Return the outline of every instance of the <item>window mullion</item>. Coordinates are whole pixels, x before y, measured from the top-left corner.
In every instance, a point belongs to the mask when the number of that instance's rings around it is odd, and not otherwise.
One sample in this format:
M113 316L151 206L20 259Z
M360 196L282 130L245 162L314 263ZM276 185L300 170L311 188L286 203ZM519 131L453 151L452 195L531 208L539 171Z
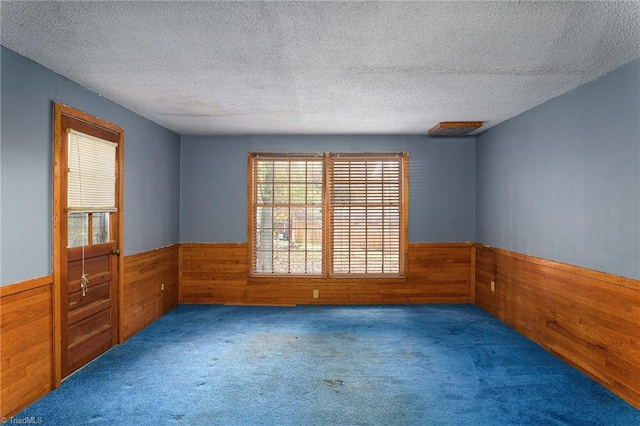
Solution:
M324 256L323 261L325 278L333 271L334 265L334 248L335 240L334 235L335 217L332 206L333 204L333 189L331 185L335 173L332 159L328 153L325 153L323 160L323 234L323 248Z
M305 162L304 167L304 207L305 211L304 218L304 238L303 242L304 246L304 274L308 273L308 265L309 259L308 252L309 248L308 244L309 232L309 220L308 222L309 206L308 193L309 187L308 162ZM293 230L290 230L290 244L292 238Z
M88 246L93 245L93 213L89 213L87 216L88 225L87 228L87 244Z

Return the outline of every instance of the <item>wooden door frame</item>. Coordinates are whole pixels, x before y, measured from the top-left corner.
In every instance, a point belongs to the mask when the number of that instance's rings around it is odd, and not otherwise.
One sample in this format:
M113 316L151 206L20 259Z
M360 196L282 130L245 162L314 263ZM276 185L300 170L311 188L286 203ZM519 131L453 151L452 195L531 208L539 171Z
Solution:
M66 147L66 133L62 126L63 116L78 120L114 133L118 135L118 146L116 162L117 178L116 198L118 207L117 216L118 227L116 248L123 254L124 223L123 218L124 138L124 129L114 124L98 118L58 102L54 102L53 141L53 231L52 239L53 248L53 285L54 295L52 308L54 321L53 338L53 380L54 388L59 387L62 381L62 326L62 292L65 288L64 283L67 277L66 229L67 209L66 197L67 193L65 174L62 169L67 163L63 164L61 154ZM123 283L124 259L121 254L116 260L117 286L116 325L117 329L118 343L123 343L122 309L123 305Z

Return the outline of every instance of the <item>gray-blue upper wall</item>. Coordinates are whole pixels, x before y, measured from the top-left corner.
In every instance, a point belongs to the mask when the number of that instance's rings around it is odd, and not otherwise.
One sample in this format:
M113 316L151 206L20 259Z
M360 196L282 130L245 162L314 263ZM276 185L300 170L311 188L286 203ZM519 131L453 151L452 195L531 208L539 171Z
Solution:
M635 61L605 76L522 114L487 131L477 138L477 177L476 238L479 242L531 255L634 278L640 279L640 61Z
M0 231L1 242L0 283L7 284L52 273L52 139L53 101L57 101L119 125L125 129L124 198L125 254L132 254L175 243L179 241L179 196L180 136L165 129L41 66L1 47L1 105L0 184L1 188Z
M249 151L406 151L410 153L410 190L409 239L413 242L446 241L476 241L523 253L640 279L640 61L635 61L607 75L495 127L476 138L446 139L413 136L181 137L12 52L1 47L0 162L0 284L7 284L51 273L52 161L52 100L56 100L125 127L125 254L132 254L179 242L247 242L246 156Z
M475 147L474 138L435 138L416 136L271 136L197 137L183 136L181 152L181 208L180 239L184 242L247 242L247 152L395 152L404 151L409 153L409 240L413 242L473 241L475 234Z

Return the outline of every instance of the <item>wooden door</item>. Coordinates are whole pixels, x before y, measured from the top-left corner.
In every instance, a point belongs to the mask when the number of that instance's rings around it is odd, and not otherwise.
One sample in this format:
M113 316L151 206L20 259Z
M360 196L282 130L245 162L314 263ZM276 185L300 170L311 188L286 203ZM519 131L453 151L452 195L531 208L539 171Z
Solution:
M115 284L117 269L114 265L115 242L109 242L85 247L83 259L82 248L69 248L67 253L68 265L68 279L66 288L67 302L63 307L67 310L63 318L67 321L62 334L65 350L66 360L63 364L63 378L103 353L117 343L117 322L116 311L118 295ZM81 282L83 274L86 278L86 283Z
M120 292L119 279L122 263L119 257L122 237L122 184L123 132L119 127L66 106L55 103L54 166L54 283L57 289L55 302L56 318L56 366L56 387L65 378L118 343L119 335L119 310ZM106 157L113 162L115 178L114 186L115 206L104 211L94 208L86 210L71 209L69 203L71 159L71 146L68 133L75 132L115 146L114 155ZM94 185L89 178L81 183L86 190L88 185Z

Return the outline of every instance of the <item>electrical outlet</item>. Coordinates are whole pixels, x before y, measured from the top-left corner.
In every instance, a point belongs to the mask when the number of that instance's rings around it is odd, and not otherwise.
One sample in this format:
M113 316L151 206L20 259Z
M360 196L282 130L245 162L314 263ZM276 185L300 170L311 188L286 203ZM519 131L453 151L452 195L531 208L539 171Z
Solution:
M318 289L314 289L313 292L313 298L317 299L319 296L319 291Z
M165 285L163 282L161 285L161 290L164 291L165 289Z
M495 292L495 281L491 281L491 291L494 292Z

